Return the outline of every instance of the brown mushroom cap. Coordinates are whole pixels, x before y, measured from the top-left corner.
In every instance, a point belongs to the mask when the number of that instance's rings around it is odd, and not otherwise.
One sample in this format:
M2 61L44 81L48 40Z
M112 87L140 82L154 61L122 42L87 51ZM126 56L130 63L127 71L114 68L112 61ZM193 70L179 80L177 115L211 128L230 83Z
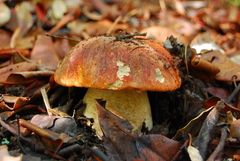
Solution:
M170 91L179 87L181 83L180 77L178 75L179 70L175 68L172 57L169 52L162 47L159 43L146 39L128 39L116 40L116 36L97 36L80 42L74 47L72 49L61 63L55 73L55 81L59 84L65 86L71 86L92 88L101 89L121 90L126 89L134 89L140 91Z

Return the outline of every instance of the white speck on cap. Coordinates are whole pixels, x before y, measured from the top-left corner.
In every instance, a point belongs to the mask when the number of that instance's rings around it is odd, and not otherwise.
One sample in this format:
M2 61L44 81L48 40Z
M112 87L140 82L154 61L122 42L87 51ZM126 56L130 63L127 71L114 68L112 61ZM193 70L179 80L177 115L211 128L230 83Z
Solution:
M125 66L123 62L119 61L117 61L118 70L117 73L117 77L120 79L118 80L114 83L109 85L108 88L109 89L117 89L117 88L122 86L123 82L122 80L124 79L124 76L128 76L130 75L130 71L131 71L129 66Z
M159 68L157 68L155 69L156 73L156 78L159 82L163 83L165 79L163 75L162 74L162 73Z

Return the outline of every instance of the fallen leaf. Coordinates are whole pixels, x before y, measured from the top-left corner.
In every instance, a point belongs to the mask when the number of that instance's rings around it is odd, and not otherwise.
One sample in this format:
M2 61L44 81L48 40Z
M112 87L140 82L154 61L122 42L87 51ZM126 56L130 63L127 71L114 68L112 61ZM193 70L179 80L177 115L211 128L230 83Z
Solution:
M239 81L240 79L240 65L230 60L227 56L223 54L219 51L217 50L213 50L215 51L209 52L203 55L200 57L209 62L211 62L211 64L219 68L220 70L220 72L216 74L215 79L222 81ZM234 76L238 77L235 79L233 79Z
M8 66L0 69L0 82L2 83L6 81L9 75L15 72L26 71L33 71L37 69L37 64L35 63L21 62L23 63L19 63L11 65Z
M201 53L202 52L204 53L205 51L218 50L222 52L223 53L224 53L223 49L219 48L221 47L219 46L214 42L212 40L210 36L211 33L207 32L203 32L205 33L201 33L196 36L191 42L191 47L195 49L197 54Z
M172 36L176 38L177 38L178 41L184 44L187 43L187 40L182 36L169 27L165 26L150 26L152 27L148 27L141 30L140 33L147 33L147 38L152 39L160 43L161 43L167 40L168 37Z
M76 135L77 131L77 126L75 121L72 117L68 117L50 116L52 117L45 115L36 115L31 119L30 123L31 123L40 127L44 129L48 129L58 133L63 133L67 134Z
M19 26L21 29L21 36L19 37L23 37L29 30L32 26L34 22L33 19L31 12L33 9L33 7L31 3L26 1L22 1L16 8L17 12L17 15Z
M6 30L2 29L0 29L0 36L1 34L0 41L0 50L3 49L9 48L10 47L11 33Z
M10 20L11 16L11 12L9 8L4 2L0 2L0 27L2 27L4 25Z
M230 93L227 89L218 87L215 87L211 86L213 87L208 87L207 90L211 95L219 98L225 100L223 101L227 101L227 100L230 95Z
M239 81L240 79L240 65L234 62L229 58L218 50L213 50L215 51L211 51L204 54L193 56L191 61L191 65L195 68L196 68L200 71L205 71L205 75L209 75L214 78L221 81ZM236 79L232 79L235 77L236 77Z
M181 146L181 144L162 135L153 134L147 135L142 135L141 137L135 136L128 132L130 127L129 128L129 123L127 120L123 120L110 112L103 107L96 101L95 101L98 110L99 118L100 125L104 134L103 138L105 146L107 150L108 155L112 157L117 160L119 159L123 159L126 157L131 158L135 158L135 159L139 158L137 154L138 153L142 159L151 161L152 160L157 160L161 161L170 160L177 152ZM130 149L131 153L128 153Z
M225 106L224 102L222 101L218 101L214 107L210 112L207 117L203 123L201 128L196 139L193 142L193 146L198 149L198 150L200 154L203 159L206 158L207 147L209 143L209 141L213 138L213 134L215 130L216 125L220 114L220 112Z
M147 148L143 143L142 145L142 142L137 141L136 144L136 146L139 152L140 157L143 158L144 161L151 161L155 160L160 161L167 161L162 157L160 156L151 149Z
M135 141L133 138L126 136L126 134L118 128L116 127L119 126L127 131L131 131L133 128L127 120L124 120L118 117L110 112L100 105L98 101L95 100L96 105L97 107L100 126L103 132L104 147L105 147L107 151L106 150L107 155L112 159L109 160L133 160L139 158L139 156L136 148Z
M82 22L78 20L76 20L69 25L69 29L74 33L78 34L82 34L84 38L85 39L89 38L94 35L100 34L104 34L108 32L109 29L113 24L114 26L113 22L107 19L100 19L102 20L91 22L93 21L87 22ZM111 33L112 34L114 34L117 30L121 29L125 30L129 29L129 25L126 23L117 23Z
M60 60L54 48L54 45L52 41L52 38L44 35L39 34L38 36L37 34L37 39L33 48L30 59L40 64L42 64L46 66L56 67Z
M140 149L138 148L140 155L140 156L145 152L143 151L149 149L146 147L150 147L156 154L154 155L158 154L158 158L160 158L167 161L172 159L172 158L177 152L181 146L182 145L178 142L174 140L168 138L162 135L152 134L148 134L150 135L143 135L139 137L139 140L144 143L145 146ZM146 153L145 159L149 160L153 160L152 159L148 157L150 157L149 153ZM140 144L137 140L138 146L136 147L140 147L141 142Z
M189 156L191 160L192 161L203 161L203 159L200 154L198 150L199 149L197 149L194 147L190 145L189 145L187 149Z
M8 151L8 147L5 145L1 145L0 148L0 160L3 161L22 161L22 154L19 156L11 156Z
M215 78L216 74L220 72L220 71L219 67L204 59L203 59L201 55L197 55L194 53L193 52L190 63L190 70L193 75L198 77L202 80L206 82L208 82Z
M195 136L199 131L204 121L211 110L212 110L213 106L209 108L201 113L196 117L189 121L187 125L177 131L177 132L173 138L174 140L178 140L179 141L183 139L187 139L189 134L189 133L193 136Z
M25 97L19 97L11 96L3 95L2 98L3 96L3 101L0 101L0 111L14 110L22 106L27 103L30 99L31 98ZM8 104L11 103L13 104L13 107L9 107Z
M230 136L233 137L240 137L240 119L233 121L230 125Z
M13 84L27 84L32 82L36 80L40 80L45 78L46 79L48 80L50 76L54 74L54 73L55 72L46 70L44 71L33 71L15 72L9 75L6 81L6 83Z

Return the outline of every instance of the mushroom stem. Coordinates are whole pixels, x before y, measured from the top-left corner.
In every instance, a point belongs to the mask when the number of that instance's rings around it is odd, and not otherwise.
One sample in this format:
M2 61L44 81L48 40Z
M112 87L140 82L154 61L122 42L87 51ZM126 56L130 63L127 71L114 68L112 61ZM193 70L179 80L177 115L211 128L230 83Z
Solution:
M146 125L146 127L150 130L152 127L152 118L150 104L148 98L147 92L146 91L140 92L138 92L134 90L123 90L119 91L105 90L101 90L97 89L89 88L86 94L83 99L87 106L84 112L84 115L88 118L93 118L94 120L93 128L95 129L97 133L102 137L103 133L100 127L97 110L95 104L94 99L102 99L107 102L106 103L106 109L108 110L119 117L123 119L127 119L131 124L133 126L133 130L138 132L138 134L142 134L141 133L142 126L144 121Z

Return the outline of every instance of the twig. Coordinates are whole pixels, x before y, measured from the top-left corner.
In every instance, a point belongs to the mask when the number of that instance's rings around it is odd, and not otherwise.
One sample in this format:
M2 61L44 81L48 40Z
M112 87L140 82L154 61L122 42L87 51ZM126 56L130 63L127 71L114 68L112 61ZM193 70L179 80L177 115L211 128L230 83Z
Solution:
M126 34L127 35L123 34L116 35L116 40L119 40L133 38L135 36L145 36L148 34L146 33L140 33L134 32L136 33L128 35Z
M69 38L59 36L55 35L53 35L45 33L44 35L47 36L54 37L52 38L57 38L66 39L72 41L79 42L81 41Z
M25 150L20 141L20 137L21 133L20 130L19 117L20 117L17 113L15 116L17 120L17 142L20 148L21 149L23 154L27 154Z
M108 156L107 156L100 150L95 146L92 148L90 148L90 151L100 159L103 161L108 161L109 160Z
M41 92L45 106L47 110L49 116L52 116L52 114L50 111L51 108L50 105L46 91L46 89L44 88L39 89L41 90Z
M217 146L213 153L211 154L207 161L214 161L218 154L223 150L225 143L227 135L227 128L226 126L222 128L221 131L221 136L220 141Z
M185 63L188 76L189 74L188 64L187 53L187 49L188 47L185 43L184 47L185 45L184 55L185 59Z
M199 150L199 152L203 159L205 159L207 151L207 147L211 139L215 129L220 113L220 112L225 106L224 102L221 100L219 101L218 101L214 107L208 115L203 124L196 139L194 140L193 145L193 146Z
M122 20L122 16L121 15L117 17L114 22L110 27L107 32L107 34L110 34L120 20Z
M238 92L240 89L240 82L237 87L237 88L234 89L234 90L228 98L226 102L226 103L230 103L234 97Z

